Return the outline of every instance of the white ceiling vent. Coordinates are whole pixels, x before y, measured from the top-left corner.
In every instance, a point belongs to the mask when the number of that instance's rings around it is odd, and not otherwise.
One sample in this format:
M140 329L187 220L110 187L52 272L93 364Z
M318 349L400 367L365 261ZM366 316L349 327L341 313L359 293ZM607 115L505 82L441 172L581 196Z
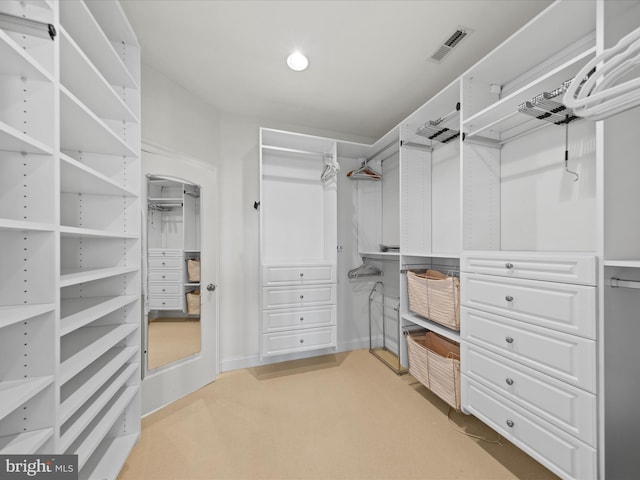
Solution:
M466 37L474 31L464 26L459 26L449 37L437 50L428 60L435 63L441 63L444 58Z

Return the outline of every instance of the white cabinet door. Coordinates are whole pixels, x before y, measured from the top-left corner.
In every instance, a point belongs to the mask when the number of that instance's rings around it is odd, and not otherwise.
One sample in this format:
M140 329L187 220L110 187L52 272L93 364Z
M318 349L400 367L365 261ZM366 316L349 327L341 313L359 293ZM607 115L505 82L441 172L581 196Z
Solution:
M523 323L504 317L463 307L461 311L461 338L467 341L488 349L537 370L595 394L596 378L596 346L595 341Z
M467 252L461 256L461 271L466 272L520 278L589 285L596 285L596 258L592 255L539 253L535 252Z
M462 375L462 388L463 410L473 414L492 427L499 433L563 478L581 480L596 478L597 458L596 450L577 439L548 423L530 414L503 398L498 398L486 388Z
M464 306L506 316L536 325L588 338L595 339L596 327L596 291L595 287L541 281L504 278L494 276L463 273L461 277L461 299Z

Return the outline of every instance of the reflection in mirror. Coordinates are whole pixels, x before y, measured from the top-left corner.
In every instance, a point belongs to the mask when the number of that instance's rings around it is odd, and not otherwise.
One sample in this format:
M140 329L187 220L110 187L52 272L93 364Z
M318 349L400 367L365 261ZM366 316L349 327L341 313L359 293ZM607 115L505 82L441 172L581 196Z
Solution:
M147 175L147 263L148 325L147 366L149 370L171 363L199 352L201 344L200 329L200 187L181 180L157 175Z

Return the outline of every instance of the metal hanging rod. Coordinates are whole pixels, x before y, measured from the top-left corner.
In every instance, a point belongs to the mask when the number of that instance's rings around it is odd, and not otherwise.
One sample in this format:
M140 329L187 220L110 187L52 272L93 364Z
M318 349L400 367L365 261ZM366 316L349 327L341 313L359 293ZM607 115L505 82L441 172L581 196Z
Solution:
M614 288L620 287L625 288L640 289L640 280L629 280L621 279L613 276L610 280L610 286Z
M0 28L11 31L19 32L24 34L54 40L57 34L54 25L49 23L21 17L6 13L0 12Z
M324 152L306 151L308 150L295 149L283 147L265 145L261 145L263 149L278 151L289 153L301 154L306 155L326 157L334 158L332 153Z
M372 160L376 157L383 152L387 150L392 146L394 145L398 145L399 143L398 139L394 139L366 159L365 162L367 163Z

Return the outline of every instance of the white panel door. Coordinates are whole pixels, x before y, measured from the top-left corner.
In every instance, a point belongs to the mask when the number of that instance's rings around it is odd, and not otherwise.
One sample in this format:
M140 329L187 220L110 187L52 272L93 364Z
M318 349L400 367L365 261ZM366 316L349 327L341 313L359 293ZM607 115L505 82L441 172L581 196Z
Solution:
M218 183L217 170L211 165L151 146L143 145L142 163L143 179L149 173L173 178L195 184L200 186L201 213L201 283L203 287L201 291L200 333L201 345L200 352L150 371L144 357L145 373L142 384L142 410L143 416L182 397L215 380L218 370L218 291L217 287L219 256L218 218ZM145 344L147 346L147 317L143 321ZM212 285L212 290L207 290L206 285ZM146 224L145 218L142 225Z

